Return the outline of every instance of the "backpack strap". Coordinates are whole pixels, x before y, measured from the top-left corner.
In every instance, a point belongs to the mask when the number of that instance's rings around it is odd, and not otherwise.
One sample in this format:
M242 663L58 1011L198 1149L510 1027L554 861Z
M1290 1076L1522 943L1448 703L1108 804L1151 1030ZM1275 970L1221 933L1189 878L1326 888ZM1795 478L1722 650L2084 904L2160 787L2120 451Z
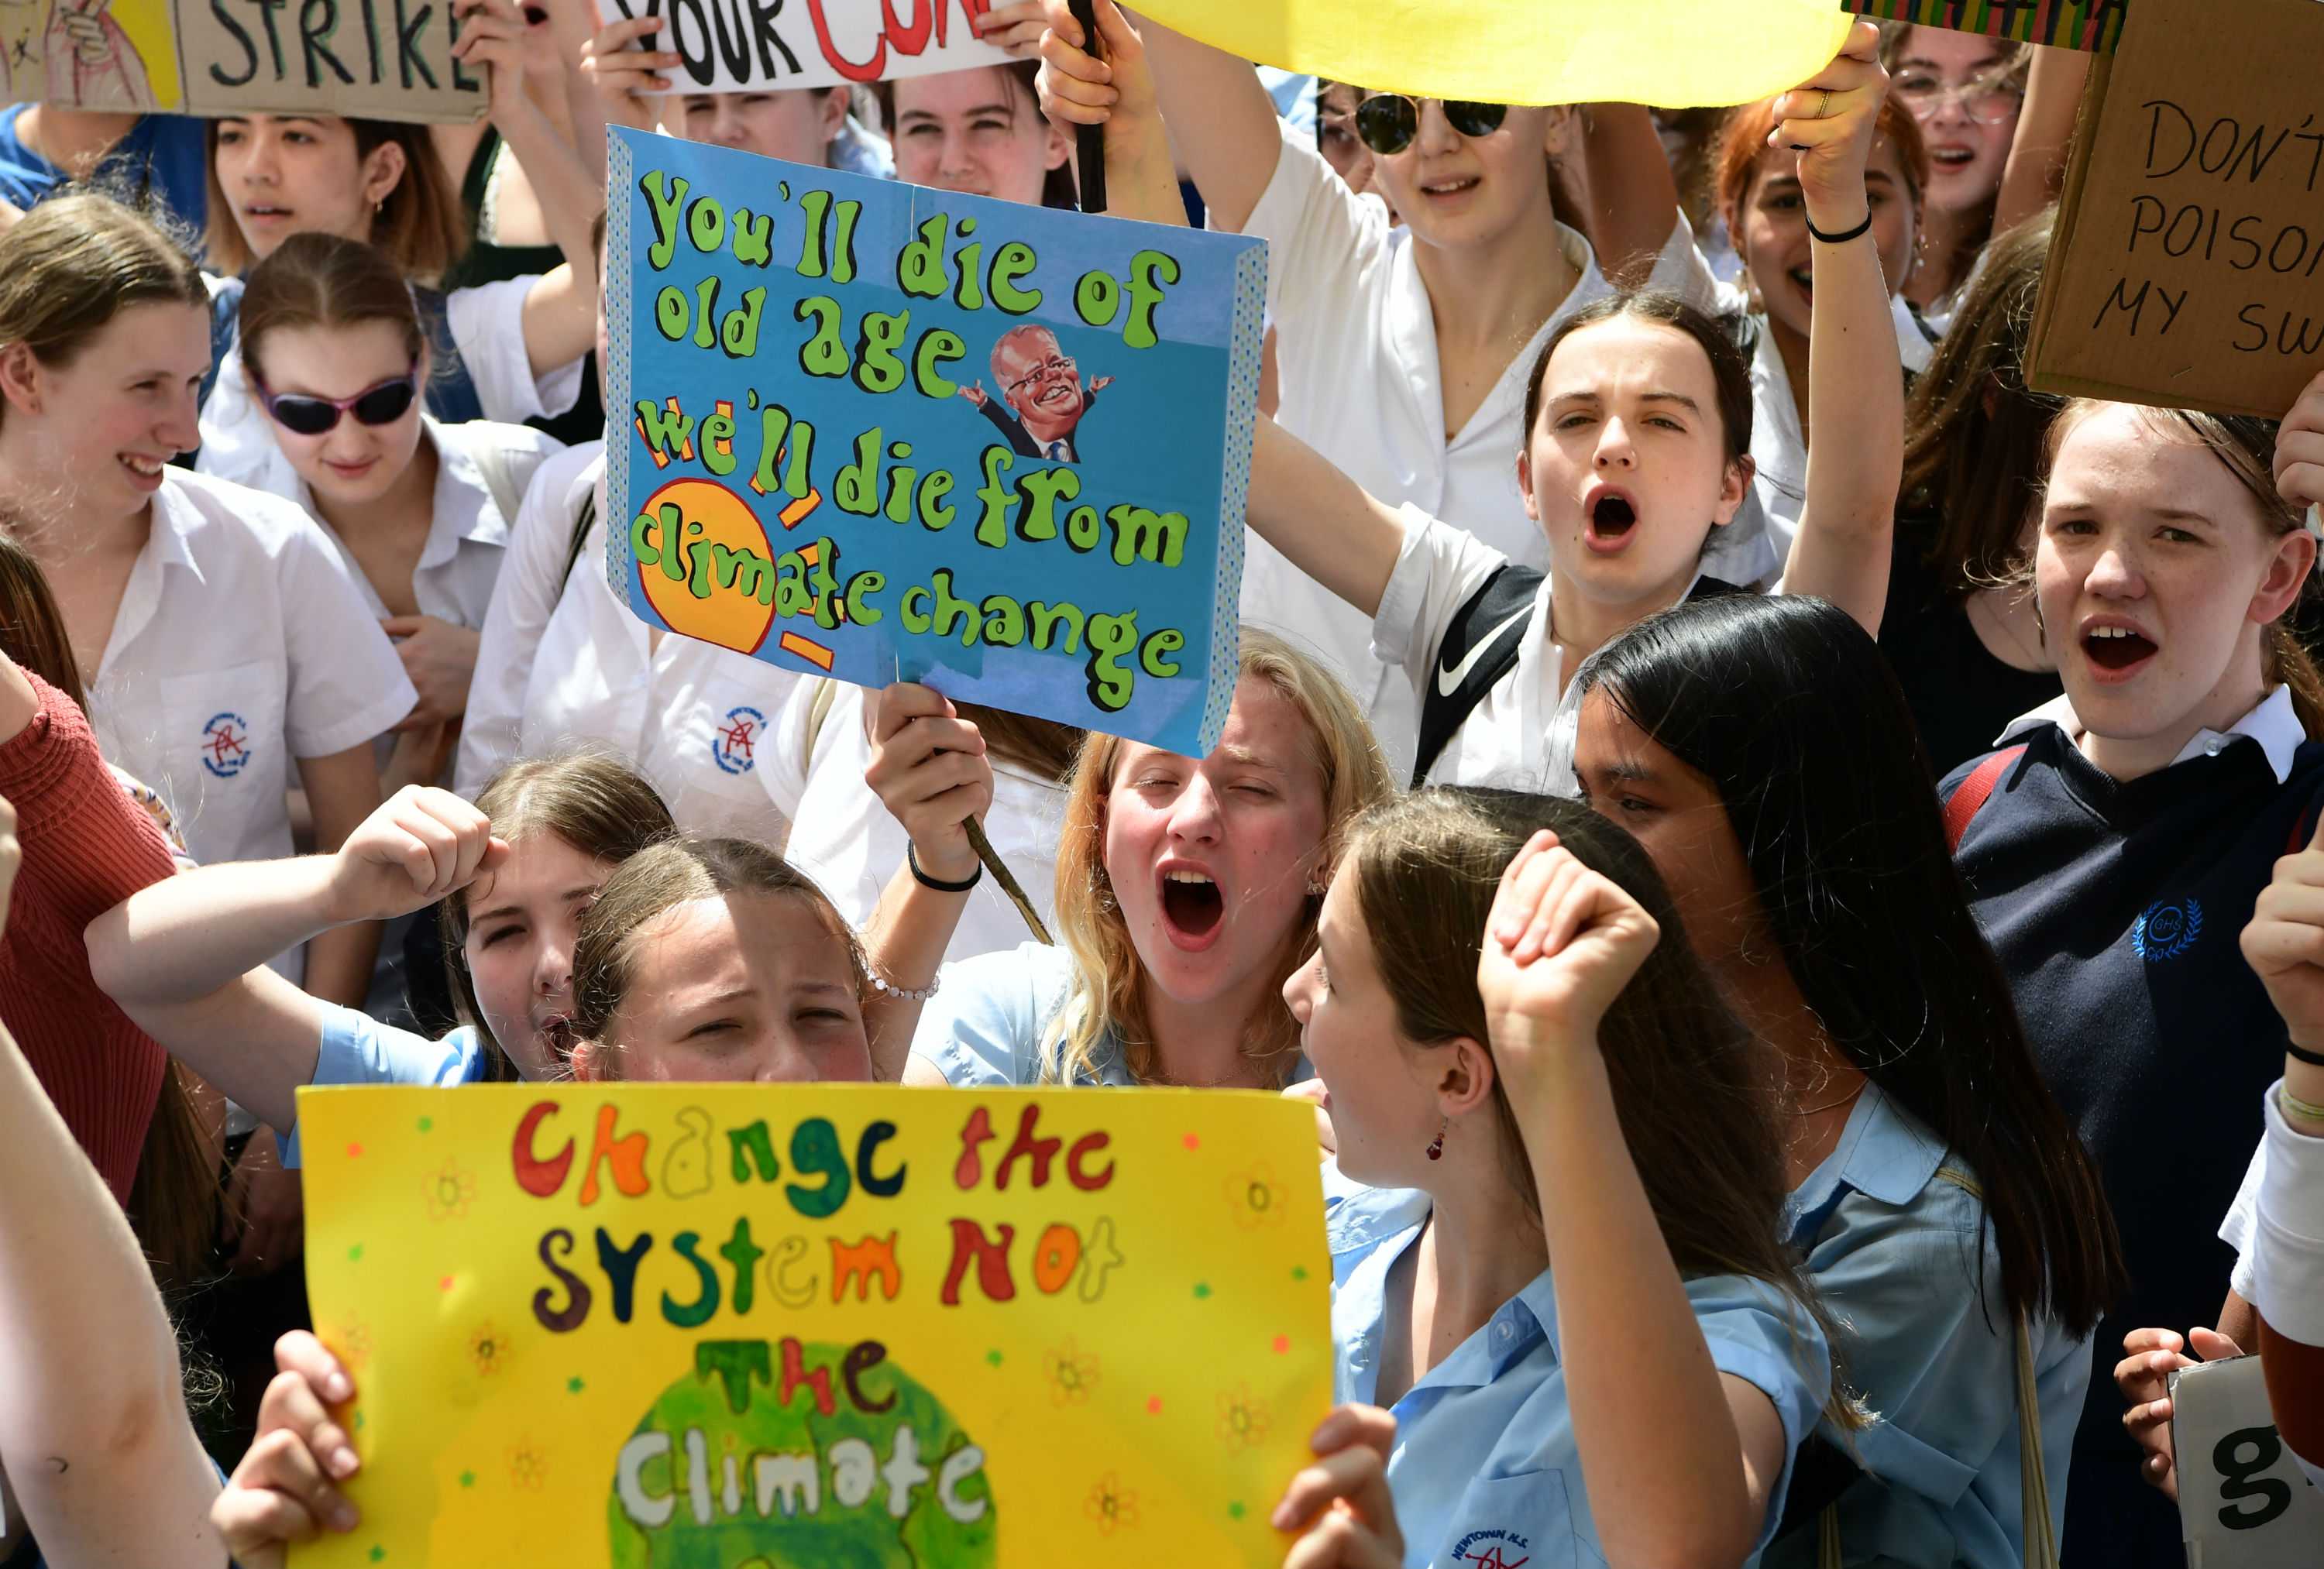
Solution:
M1437 650L1430 681L1423 690L1412 788L1419 788L1446 746L1494 685L1517 665L1532 609L1545 575L1539 570L1505 562L1489 574L1453 615Z
M223 359L234 348L238 337L239 310L244 289L244 280L238 278L224 279L210 298L210 366L202 378L198 393L198 408L206 408L216 386Z
M507 448L493 437L491 422L475 422L468 427L481 438L467 446L467 454L475 463L504 522L513 528L521 504L522 492L511 468Z
M559 578L560 588L567 583L586 547L586 537L596 518L596 498L595 484L586 493L573 525L567 560Z
M1943 803L1942 821L1949 851L1957 853L1969 823L1995 791L2003 774L2027 750L2023 744L1990 754L1969 773Z

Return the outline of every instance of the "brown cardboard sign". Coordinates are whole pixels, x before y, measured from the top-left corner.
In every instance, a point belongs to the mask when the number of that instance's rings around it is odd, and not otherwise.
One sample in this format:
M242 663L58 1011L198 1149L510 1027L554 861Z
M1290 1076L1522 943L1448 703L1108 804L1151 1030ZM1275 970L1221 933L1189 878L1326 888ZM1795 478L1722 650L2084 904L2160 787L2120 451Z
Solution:
M2125 22L2118 50L2096 61L2043 280L2030 348L2032 383L2039 390L2279 417L2324 362L2324 77L2291 62L2324 60L2324 6L2314 0L2236 0L2232 26L2224 26L2216 0L2137 0Z
M320 113L401 121L473 121L486 113L484 73L466 71L450 58L458 31L447 0L0 0L0 88L8 101L38 100L90 109L174 112L218 116L249 113Z

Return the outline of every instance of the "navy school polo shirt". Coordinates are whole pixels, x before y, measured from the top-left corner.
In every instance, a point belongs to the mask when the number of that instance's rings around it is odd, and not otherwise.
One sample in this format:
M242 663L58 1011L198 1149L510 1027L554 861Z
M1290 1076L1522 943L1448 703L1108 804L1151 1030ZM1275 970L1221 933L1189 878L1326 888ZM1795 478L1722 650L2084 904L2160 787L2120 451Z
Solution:
M2182 1563L2176 1507L2141 1482L2110 1369L2130 1328L2212 1326L2227 1293L2233 1255L2216 1237L2259 1136L2261 1095L2280 1073L2286 1031L2239 950L2239 935L2294 832L2313 823L2324 787L2324 744L2300 744L2282 781L2258 740L2244 735L2135 781L2117 782L2087 760L2059 725L2045 723L2013 739L2026 745L1964 832L1957 854L1978 921L2002 961L2042 1073L2098 1164L2121 1234L2133 1288L2097 1332L2093 1375L2075 1450L2062 1549L2068 1566ZM1941 788L1948 798L1976 764L1956 767Z

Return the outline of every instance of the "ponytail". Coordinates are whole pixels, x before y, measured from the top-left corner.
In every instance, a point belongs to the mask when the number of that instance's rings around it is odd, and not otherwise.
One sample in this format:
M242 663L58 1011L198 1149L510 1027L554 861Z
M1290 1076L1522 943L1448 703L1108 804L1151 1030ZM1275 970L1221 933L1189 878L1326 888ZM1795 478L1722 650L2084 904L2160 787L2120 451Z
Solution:
M2313 656L2292 630L2289 613L2265 627L2263 642L2263 674L2271 688L2279 683L2289 689L2293 710L2309 739L2324 739L2324 672L2319 670Z

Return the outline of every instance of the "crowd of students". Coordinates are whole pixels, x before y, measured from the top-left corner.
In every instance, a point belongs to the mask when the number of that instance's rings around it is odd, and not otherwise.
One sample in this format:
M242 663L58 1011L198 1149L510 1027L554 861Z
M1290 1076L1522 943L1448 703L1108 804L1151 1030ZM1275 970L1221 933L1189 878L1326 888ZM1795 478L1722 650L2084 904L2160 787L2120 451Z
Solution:
M621 1079L1246 1088L1313 1101L1330 1231L1338 1398L1273 1519L1299 1569L1440 1564L1488 1524L1549 1563L2141 1565L2180 1562L2167 1375L2194 1361L2258 1351L2286 1443L2324 1473L2324 681L2302 643L2324 499L2324 374L2280 422L2047 397L2028 386L2025 349L2082 62L1969 34L1860 23L1828 67L1784 95L1718 113L1447 103L1261 72L1098 0L1093 41L1061 0L993 5L979 25L1014 63L847 89L674 96L659 15L601 27L581 0L460 0L462 59L490 79L483 128L256 115L203 123L19 106L0 121L0 1565L280 1565L286 1543L355 1528L350 1372L300 1321L298 1086ZM1101 125L1112 212L1268 241L1268 382L1252 452L1239 671L1222 741L1203 757L952 701L921 685L856 690L644 627L604 581L604 127L617 124L1017 202L1072 206L1075 128ZM972 817L1025 884L1043 941L979 860Z

